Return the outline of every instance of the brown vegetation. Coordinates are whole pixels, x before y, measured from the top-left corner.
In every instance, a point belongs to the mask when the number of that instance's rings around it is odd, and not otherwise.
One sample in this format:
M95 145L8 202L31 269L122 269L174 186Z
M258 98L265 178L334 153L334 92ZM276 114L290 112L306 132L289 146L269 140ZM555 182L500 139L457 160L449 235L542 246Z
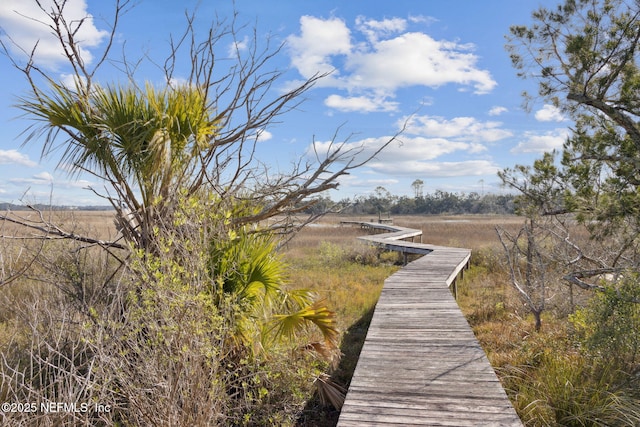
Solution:
M471 268L458 288L458 302L499 376L519 415L527 426L570 425L634 425L640 415L637 388L637 358L620 349L617 355L597 353L603 344L596 335L585 341L585 336L597 329L595 320L584 322L590 311L598 311L598 305L590 302L594 300L594 292L582 289L557 276L546 284L545 310L542 314L543 326L537 331L533 315L512 283L502 246L496 233L496 226L516 234L525 220L516 216L472 216L416 216L394 217L394 223L423 230L423 242L441 245L466 247L473 250ZM327 226L304 230L294 243L308 248L317 247L321 253L322 240L330 240L334 244L353 246L353 232L336 227L339 218L329 218ZM359 332L359 341L344 342L343 349L355 346L357 350L344 356L343 366L354 367L361 342L365 338L370 312L351 328ZM629 331L634 325L632 316L625 323L610 327L608 332L613 340L622 331L627 331L627 348L638 342ZM575 239L587 239L587 233L574 229ZM333 425L338 414L334 414L324 425ZM348 313L348 300L340 313ZM624 363L618 360L623 353L627 358ZM362 216L363 221L372 220Z
M550 284L542 329L538 332L529 311L511 285L495 226L514 231L522 225L522 218L511 216L409 216L393 218L396 224L423 230L423 243L472 248L472 267L458 287L458 302L501 379L516 408L526 425L555 425L562 419L568 425L579 425L573 412L590 405L615 420L620 403L632 398L619 384L634 382L616 369L606 372L587 364L593 362L576 344L574 323L570 322L573 305L585 304L594 293L576 289L570 301L568 283L561 281ZM314 362L314 367L303 367L310 362L298 357L296 362L255 380L265 382L261 390L272 390L286 380L288 389L296 390L295 396L275 396L273 390L260 409L271 413L271 419L287 425L332 426L340 414L318 396L311 384L313 375L290 375L289 368L312 371L320 367L327 373L315 379L334 391L348 387L373 309L385 278L400 268L397 254L380 252L355 239L364 232L357 227L339 225L340 217L329 215L316 224L306 227L281 249L288 264L292 287L310 289L329 307L336 312L337 324L341 332L341 351L344 355L337 367ZM0 242L3 276L27 266L30 274L3 286L0 301L0 351L5 361L28 356L17 352L26 349L36 350L46 343L40 339L54 327L65 326L57 331L63 344L80 327L61 302L67 292L83 293L88 307L92 297L101 297L99 288L85 286L92 278L105 277L112 273L107 258L90 257L91 252L77 250L83 243L75 242L76 251L59 241L17 240L8 237L29 235L13 224L4 222L2 234L7 237ZM67 231L91 231L91 235L111 240L117 237L110 212L53 212L56 222ZM66 345L48 355L59 355L56 363L71 363L63 355L80 354L93 343L68 341ZM44 273L49 274L49 284L57 280L58 288L30 279ZM12 393L14 385L4 380L0 390L3 400ZM160 367L170 362L157 356L155 366ZM571 391L557 382L571 380ZM82 361L74 361L79 376L82 372ZM56 376L55 369L36 374ZM287 408L278 406L277 399L282 399ZM260 396L248 396L256 404ZM63 318L52 319L52 313ZM194 317L193 325L201 326Z

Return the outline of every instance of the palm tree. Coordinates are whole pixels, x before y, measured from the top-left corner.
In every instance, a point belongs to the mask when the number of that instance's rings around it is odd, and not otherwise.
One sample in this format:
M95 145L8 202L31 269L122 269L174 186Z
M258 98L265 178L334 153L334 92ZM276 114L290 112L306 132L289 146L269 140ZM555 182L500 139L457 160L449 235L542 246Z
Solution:
M239 48L228 58L228 37L239 41L235 17L229 22L213 22L202 40L195 32L195 12L188 14L184 33L170 38L170 50L162 65L165 85L158 87L148 83L141 86L135 73L138 64L124 58L118 64L127 84L97 84L98 71L115 59L109 54L116 38L118 21L130 2L126 0L115 0L115 13L108 42L93 62L83 60L78 28L86 18L74 22L65 20L65 0L52 0L52 7L37 2L45 17L42 21L55 34L76 82L70 86L58 82L57 75L38 64L35 45L25 62L11 54L4 42L0 48L30 84L30 94L20 100L18 107L36 121L26 139L42 144L42 156L60 154L59 165L75 173L88 172L107 184L106 197L117 211L116 220L132 250L126 263L136 291L127 293L127 304L118 305L115 316L124 317L120 309L144 309L144 304L135 304L137 295L144 297L145 280L171 281L171 295L180 299L182 288L212 288L203 295L218 301L218 308L233 300L232 320L239 345L258 350L282 337L295 336L308 325L316 325L322 333L325 347L336 348L337 332L332 313L320 303L314 303L308 291L288 292L282 262L275 254L275 241L265 233L257 233L247 227L277 216L282 219L281 230L292 230L292 215L314 204L313 196L338 186L337 179L372 159L398 136L393 136L371 153L363 147L338 142L336 131L326 151L315 146L287 172L270 175L254 157L258 134L283 114L297 108L302 97L323 75L315 75L283 93L274 87L285 71L265 69L282 48L260 48L256 34L245 50ZM191 204L205 211L217 210L225 215L185 215ZM195 279L187 261L202 267L203 257L208 264ZM136 273L134 260L142 265L151 264ZM82 240L70 233L60 233L63 237ZM187 78L184 84L172 85L180 77ZM203 247L210 251L201 258ZM156 278L148 272L163 274ZM163 317L157 323L164 327Z
M209 184L199 173L203 166L202 159L209 156L216 140L218 118L201 90L197 87L186 85L157 89L148 83L142 90L134 86L93 86L88 94L79 84L74 92L61 85L53 85L51 95L23 101L21 105L24 110L43 121L45 126L32 133L32 137L47 130L44 151L52 151L57 131L63 130L69 139L59 162L106 179L117 192L116 221L125 238L137 248L156 255L161 245L157 239L172 235L176 226L174 215L184 199L207 204L221 213L229 203L229 220L222 225L223 230L208 232L211 237L210 266L212 278L222 288L212 289L221 305L224 296L234 299L238 308L234 322L239 342L257 347L264 345L268 337L291 336L309 323L317 325L325 338L325 347L335 350L337 335L333 314L322 305L314 305L311 295L303 291L289 292L284 289L285 265L275 254L277 245L269 233L248 233L243 226L231 225L231 220L241 217L250 217L257 211L256 206L236 199L224 200L212 192L210 184L205 191L202 184ZM195 224L196 227L221 227L214 214L206 224Z
M34 129L29 138L45 133L44 153L53 151L60 130L67 135L59 165L69 165L76 171L86 171L107 180L117 193L115 198L110 198L119 214L118 221L124 235L139 248L151 249L152 226L157 225L158 218L170 213L176 194L186 189L192 192L197 191L198 183L194 181L200 160L215 142L217 119L202 90L187 85L157 89L148 83L142 90L134 86L105 86L93 85L88 93L80 84L73 90L59 84L53 84L49 96L40 92L37 98L21 100L21 108L43 122L43 127ZM131 214L125 215L121 208L127 208Z

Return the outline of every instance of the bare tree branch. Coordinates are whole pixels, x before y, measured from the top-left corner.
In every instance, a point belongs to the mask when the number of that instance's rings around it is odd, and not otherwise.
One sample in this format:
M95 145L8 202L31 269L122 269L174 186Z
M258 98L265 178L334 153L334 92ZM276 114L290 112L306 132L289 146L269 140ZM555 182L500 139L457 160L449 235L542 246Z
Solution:
M0 220L10 222L34 230L44 233L35 238L47 240L59 238L73 240L85 243L94 244L105 248L128 249L128 247L115 241L107 241L79 235L72 232L65 231L58 226L52 223L44 221L40 211L28 205L28 207L39 214L41 219L41 222L35 224L25 220L14 218L7 214L0 216Z

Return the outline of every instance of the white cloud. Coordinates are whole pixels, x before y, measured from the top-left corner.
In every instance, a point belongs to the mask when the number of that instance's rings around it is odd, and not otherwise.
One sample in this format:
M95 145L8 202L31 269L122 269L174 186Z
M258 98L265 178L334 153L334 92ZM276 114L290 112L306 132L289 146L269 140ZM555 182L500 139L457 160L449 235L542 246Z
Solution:
M9 150L4 150L0 149L0 164L15 164L28 167L32 167L36 166L36 162L30 160L28 156L19 152L15 149Z
M443 138L407 137L401 136L398 141L393 141L379 153L367 165L375 170L383 169L387 172L391 169L398 173L404 173L404 165L414 162L420 163L433 160L439 157L456 152L478 153L485 150L484 146L458 141L453 141ZM343 147L343 152L357 153L358 160L363 160L372 157L380 147L389 141L389 137L380 137L378 138L369 138L358 141L345 143ZM320 153L325 152L331 148L335 148L335 144L331 145L331 142L316 142L316 150ZM312 152L310 147L309 152Z
M394 38L377 42L368 49L360 49L349 56L346 67L351 73L348 80L350 88L360 88L382 90L392 92L402 87L417 86L425 86L434 88L447 84L458 84L464 86L473 86L476 93L488 93L495 87L496 83L491 77L488 71L474 67L478 57L470 52L473 46L444 41L438 41L423 33L412 32L403 34Z
M497 165L488 160L474 160L454 162L431 162L414 160L410 160L399 163L392 164L381 162L367 165L379 173L388 174L400 175L412 177L416 176L431 177L453 177L472 176L495 175L500 169Z
M33 48L37 43L36 61L41 65L55 70L59 64L65 61L59 41L51 33L51 29L46 25L52 21L43 10L50 10L54 7L52 0L41 0L42 10L34 1L14 0L1 0L0 5L0 26L3 31L2 39L12 50L13 54L20 55L31 52ZM108 32L97 28L94 24L93 17L88 13L86 0L66 0L63 13L68 26L77 31L75 37L79 42L82 59L88 64L93 60L89 49L96 47L108 36Z
M498 169L490 160L484 159L475 160L471 158L483 152L485 157L488 150L486 145L512 136L511 132L502 128L499 122L483 122L471 117L458 117L449 120L441 117L431 116L414 116L399 121L398 126L406 125L405 131L372 159L366 166L379 173L403 175L420 172L427 176L455 176L492 174ZM366 138L358 141L346 142L342 148L344 152L357 153L357 158L362 161L374 155L391 137ZM330 142L316 142L316 151L311 147L307 148L309 153L322 153L336 146ZM456 162L435 162L439 157L454 154L467 156L467 160ZM473 168L466 171L465 167Z
M101 184L84 179L66 179L62 180L53 176L52 174L46 171L42 171L29 177L19 177L8 179L8 185L7 190L0 190L0 193L6 193L3 197L16 200L28 199L33 203L45 200L57 204L104 204L104 200L102 200L91 192L85 191L89 187L95 187ZM81 192L78 190L85 190Z
M430 16L420 15L412 15L410 16L409 16L408 20L413 23L420 23L429 25L430 24L439 21L435 18Z
M71 74L62 73L60 76L60 82L64 86L73 90L75 90L80 84L80 88L81 87L86 84L86 78L82 76L78 76Z
M52 180L53 182L53 175L52 175L48 172L41 172L34 175L35 178L40 179L51 182Z
M488 114L491 116L498 116L509 111L508 110L506 107L499 106L495 106L490 109Z
M318 73L333 72L328 77L318 82L318 86L349 90L349 97L333 98L334 106L345 108L345 99L353 99L349 112L357 107L356 100L375 99L379 105L384 105L384 98L393 98L398 89L415 86L424 86L434 88L449 84L456 84L465 89L470 87L477 94L489 93L497 84L488 71L477 67L478 56L473 53L474 45L444 40L436 40L423 32L406 32L407 20L394 18L377 21L360 16L356 20L354 28L365 35L365 41L357 41L351 30L343 20L337 18L323 19L304 15L300 20L300 34L287 37L292 66L306 79ZM371 103L360 103L365 112L371 110Z
M246 34L242 40L237 40L230 44L228 51L228 54L232 57L236 56L239 52L245 51L249 48L250 42L249 38Z
M309 78L318 73L323 73L335 71L335 67L331 64L331 57L337 55L348 55L351 50L351 32L342 19L334 18L325 20L309 16L301 16L300 21L300 36L290 35L287 40L291 54L292 63L304 78Z
M459 117L450 119L434 116L414 116L399 120L398 126L406 125L405 131L367 163L366 167L376 173L393 176L455 177L459 176L476 176L494 174L500 169L488 156L486 145L512 136L511 132L502 128L500 122L483 122L471 117ZM362 161L374 155L391 137L366 138L358 141L346 142L342 148L344 152L357 153L358 159ZM335 147L331 142L317 142L315 152L309 147L309 153L317 152L321 153ZM463 158L458 161L440 161L439 159L451 155ZM479 153L483 153L481 158L477 158Z
M463 141L459 141L443 138L429 138L420 136L408 137L400 136L401 145L397 144L392 144L383 151L377 158L389 163L397 161L414 160L429 160L458 151L480 151L476 146Z
M257 131L256 136L256 141L258 142L262 142L270 140L273 138L273 134L265 129L262 129Z
M542 109L538 110L535 114L535 117L538 121L547 122L553 121L558 122L564 121L566 119L562 113L558 108L554 106L549 104L545 104Z
M533 132L525 132L524 136L524 140L520 141L517 146L510 151L513 153L540 153L552 151L552 150L561 148L569 135L569 130L565 128L561 128L541 134Z
M325 105L343 112L393 112L398 110L398 103L390 101L383 97L356 96L346 97L334 94L325 99Z
M77 189L86 189L89 187L94 187L97 183L82 179L77 180L69 180L60 182L56 180L56 185L57 187Z
M502 124L501 122L492 121L482 122L472 117L456 117L450 120L437 116L413 116L408 119L407 124L406 132L410 134L421 135L428 137L438 137L466 141L489 142L494 142L512 136L511 132L505 129L501 128ZM408 118L404 118L398 124L402 123Z
M34 178L38 180L49 182L52 182L53 180L53 176L49 173L45 171L34 175Z
M50 173L46 172L41 172L34 175L30 178L13 178L9 180L11 183L16 184L40 185L51 184L54 179Z
M356 19L356 28L366 36L370 42L377 42L378 39L383 36L388 36L392 34L401 32L405 30L407 26L406 20L399 18L383 19L385 20L380 21L369 19L363 16L358 16Z
M389 178L364 178L351 174L347 175L344 175L339 178L339 182L340 186L347 186L351 188L363 188L369 190L376 187L381 186L385 187L389 186L393 186L400 183L399 179Z

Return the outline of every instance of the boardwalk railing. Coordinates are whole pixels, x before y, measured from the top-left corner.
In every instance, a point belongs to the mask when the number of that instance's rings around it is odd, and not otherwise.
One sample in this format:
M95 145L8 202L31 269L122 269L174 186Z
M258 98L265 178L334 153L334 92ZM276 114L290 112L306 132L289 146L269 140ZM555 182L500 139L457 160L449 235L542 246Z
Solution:
M384 230L388 233L371 236L361 236L363 240L391 249L425 254L387 279L376 307L338 422L338 426L405 425L477 426L523 426L520 421L486 356L448 288L470 260L471 250L402 241L403 238L415 238L420 231L385 224L363 223L366 227Z

